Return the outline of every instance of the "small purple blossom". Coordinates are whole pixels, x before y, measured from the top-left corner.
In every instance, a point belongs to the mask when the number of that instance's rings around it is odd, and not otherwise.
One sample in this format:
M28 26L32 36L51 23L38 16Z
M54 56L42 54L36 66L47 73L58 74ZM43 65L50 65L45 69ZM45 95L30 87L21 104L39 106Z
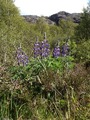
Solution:
M41 53L40 43L36 38L36 41L34 45L34 58L35 58L39 57Z
M50 46L47 40L45 38L41 43L41 58L48 57L50 49Z
M67 43L66 44L62 46L62 56L67 56L69 53L69 47Z
M56 58L60 56L60 47L58 46L56 46L53 51L53 57Z
M24 53L20 47L19 47L16 52L16 56L18 64L19 65L23 65L23 66L27 65L29 61L28 56Z

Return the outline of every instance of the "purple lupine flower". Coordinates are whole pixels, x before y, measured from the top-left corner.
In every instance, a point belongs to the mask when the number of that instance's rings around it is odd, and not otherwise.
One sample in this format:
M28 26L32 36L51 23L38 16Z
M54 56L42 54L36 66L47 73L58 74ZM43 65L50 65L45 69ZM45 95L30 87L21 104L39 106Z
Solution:
M53 53L53 57L56 58L60 56L60 47L58 45L54 48Z
M27 55L23 52L21 58L21 62L23 65L24 66L28 64L29 60Z
M22 52L23 52L21 48L19 47L16 52L16 56L18 64L19 66L21 64L21 60Z
M50 46L47 40L45 38L41 43L41 58L48 57L50 49Z
M29 61L28 56L24 53L20 47L19 47L16 52L16 54L18 65L23 65L23 66L27 65Z
M34 58L35 58L39 57L41 53L40 43L37 38L36 41L34 45Z
M69 53L69 47L67 43L66 44L62 46L62 56L67 56Z

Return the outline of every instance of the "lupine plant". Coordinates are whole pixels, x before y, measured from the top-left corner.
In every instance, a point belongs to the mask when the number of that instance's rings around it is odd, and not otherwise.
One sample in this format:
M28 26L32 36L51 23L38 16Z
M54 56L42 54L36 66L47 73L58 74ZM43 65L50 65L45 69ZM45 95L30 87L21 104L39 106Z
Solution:
M16 52L16 56L18 65L23 65L23 66L27 65L29 61L28 57L23 51L21 48L22 47L19 47Z
M44 39L41 43L41 56L42 58L47 57L49 56L50 46L46 38L46 32L44 35Z
M39 40L37 38L36 41L34 45L34 58L41 57L39 58L44 58L49 56L50 46L47 40L46 39L46 33L44 36L44 40L41 42L37 41Z
M60 57L60 48L58 44L57 47L56 45L53 51L53 57L55 58Z
M34 55L35 56L30 59L30 63L26 56L26 54L21 50L23 49L19 48L18 47L17 54L18 65L21 65L19 66L14 66L14 68L10 71L12 75L12 80L21 81L21 84L24 85L29 92L28 93L30 92L30 96L36 100L37 102L36 98L38 97L39 99L42 98L46 99L50 101L50 100L54 102L56 102L52 100L54 99L55 101L57 95L56 94L56 89L60 92L58 88L58 84L63 77L67 71L67 65L65 64L69 63L68 64L69 71L73 66L73 58L68 54L68 50L64 44L63 49L61 49L59 45L56 45L53 51L53 52L54 53L50 52L50 46L46 38L46 36L44 36L44 40L40 42L39 42L37 38L35 43L33 51ZM60 102L64 101L64 106L67 106L67 104L65 100L60 101ZM57 105L60 103L54 103ZM61 118L60 116L59 114L59 118ZM53 102L49 103L51 104ZM59 107L55 108L58 109L58 108ZM62 54L63 51L63 56ZM52 110L53 112L53 107ZM52 105L54 105L53 103ZM26 64L27 63L29 64Z
M38 38L36 38L36 42L34 44L34 49L33 50L34 54L34 58L40 57L41 52L40 41L39 43Z
M65 43L62 47L62 56L67 56L69 53L69 48L68 43Z
M28 57L26 55L22 50L23 49L19 48L18 47L17 54L18 65L23 65L23 66L27 65L28 62L30 67L30 68L32 72L31 75L35 75L34 76L38 74L39 74L40 70L41 72L43 68L46 72L46 69L50 68L51 69L56 71L59 70L61 74L62 72L63 74L64 68L65 70L67 65L68 67L68 69L73 67L72 60L73 62L73 57L71 56L69 56L69 48L68 43L66 43L62 46L62 50L59 45L58 43L53 50L53 52L51 56L50 53L50 46L46 38L46 34L44 34L44 40L40 42L40 40L39 42L37 37L36 41L37 42L35 42L33 51L34 55L34 59L33 60L29 60L33 62L29 63ZM46 58L48 59L43 59ZM37 59L38 58L40 59Z
M17 79L18 78L22 79L27 80L33 79L40 74L41 71L45 71L46 75L48 69L52 70L52 71L57 73L57 70L60 74L60 75L66 70L67 72L67 67L69 71L73 66L73 57L71 56L69 56L69 48L67 42L64 46L63 44L62 50L59 45L59 44L56 45L53 51L53 53L50 52L50 46L46 38L46 33L44 36L44 40L40 42L40 40L39 42L37 38L36 41L34 45L33 54L34 52L34 57L30 59L30 63L28 57L23 51L21 47L18 48L16 54L18 65L21 66L19 70L19 68L12 69L13 78ZM22 68L23 66L23 70ZM15 77L14 75L15 73Z

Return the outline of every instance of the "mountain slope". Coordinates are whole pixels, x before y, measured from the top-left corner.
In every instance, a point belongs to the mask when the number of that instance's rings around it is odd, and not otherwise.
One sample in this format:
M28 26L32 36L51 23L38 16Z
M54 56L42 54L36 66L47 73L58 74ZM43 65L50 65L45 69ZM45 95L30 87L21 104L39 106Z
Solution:
M81 13L71 13L73 14L63 11L61 11L48 17L43 17L45 21L49 24L58 24L59 20L62 19L68 20L69 19L73 21L75 23L79 23L80 21L80 19ZM24 19L28 22L32 23L36 23L36 22L40 17L41 16L31 15L23 15Z

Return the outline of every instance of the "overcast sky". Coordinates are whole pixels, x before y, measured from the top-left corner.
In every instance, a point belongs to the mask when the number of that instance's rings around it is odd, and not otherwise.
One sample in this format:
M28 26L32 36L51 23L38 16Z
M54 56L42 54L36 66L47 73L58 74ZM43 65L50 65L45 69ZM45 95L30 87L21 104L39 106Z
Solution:
M53 14L61 11L65 11L71 13L77 13L82 12L83 8L87 6L88 0L15 0L15 4L19 9L21 14L24 15L32 15L45 16L49 16Z

